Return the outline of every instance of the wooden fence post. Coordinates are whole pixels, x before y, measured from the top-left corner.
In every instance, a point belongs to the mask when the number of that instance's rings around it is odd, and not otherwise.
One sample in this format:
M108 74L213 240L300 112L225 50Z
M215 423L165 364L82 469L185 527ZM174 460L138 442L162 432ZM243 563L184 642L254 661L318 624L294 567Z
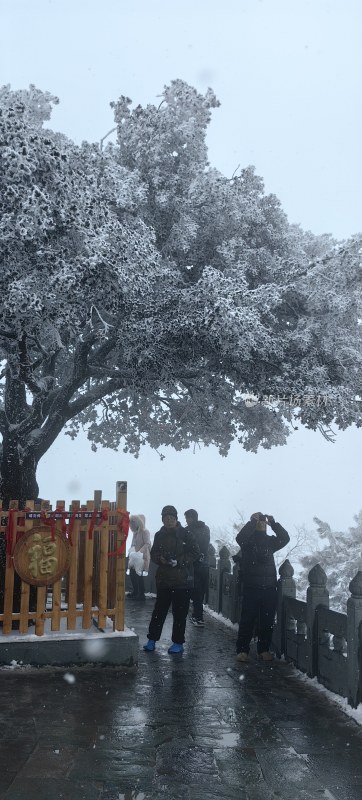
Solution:
M116 555L116 576L115 607L114 630L119 631L124 631L125 577L125 572L126 556L124 551L122 555ZM116 484L116 512L127 509L127 481L118 481ZM118 527L116 538L116 552L119 552L124 542L124 535ZM117 522L119 523L121 515L117 512Z
M326 587L327 577L320 564L316 564L310 571L308 575L309 584L306 595L307 603L307 630L308 676L313 677L318 674L317 656L318 648L315 611L319 604L329 609L329 593Z
M73 522L72 541L72 558L70 568L66 576L66 602L68 607L67 630L76 630L77 621L77 617L76 613L77 607L78 585L83 578L83 561L80 561L80 543L81 537L80 532L81 522L80 518L75 518ZM80 509L80 501L73 500L70 507L69 512L70 517L74 514L78 513ZM80 567L82 569L81 578L79 574Z
M362 571L358 571L349 584L349 589L352 596L348 598L347 605L347 648L349 703L355 707L361 702L362 692L362 659L361 650L362 640L361 633L362 611Z
M97 605L98 601L99 593L100 569L100 558L101 540L102 536L101 531L102 526L98 522L93 532L94 543L93 546L93 575L92 598L92 607ZM94 507L98 512L101 508L102 498L102 490L94 490Z

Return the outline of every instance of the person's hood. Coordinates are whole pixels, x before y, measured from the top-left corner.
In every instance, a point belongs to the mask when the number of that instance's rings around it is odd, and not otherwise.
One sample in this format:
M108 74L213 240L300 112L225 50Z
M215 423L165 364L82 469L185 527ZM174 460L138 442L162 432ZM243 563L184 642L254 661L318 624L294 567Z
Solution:
M143 531L145 528L145 516L141 514L137 515L131 515L129 520L130 524L131 532L135 533L139 531Z

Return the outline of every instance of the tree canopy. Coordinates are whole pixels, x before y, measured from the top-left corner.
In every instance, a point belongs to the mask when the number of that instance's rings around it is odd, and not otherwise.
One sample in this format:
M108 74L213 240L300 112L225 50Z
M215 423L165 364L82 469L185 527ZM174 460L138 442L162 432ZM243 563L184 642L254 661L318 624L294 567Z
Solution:
M219 104L211 89L204 96L178 79L164 89L160 104L133 108L125 96L112 104L117 128L117 144L84 143L80 146L45 126L57 98L32 86L22 91L0 90L0 308L1 389L0 428L2 439L0 495L6 500L17 496L22 502L37 495L36 466L63 428L73 437L83 425L93 446L120 447L137 455L142 444L185 448L196 442L216 444L224 455L235 438L249 451L284 443L297 420L314 429L335 423L342 428L362 420L355 399L361 387L361 235L339 244L328 236L318 237L290 224L275 195L265 195L263 181L250 166L229 178L208 164L205 139L212 112ZM245 394L253 394L261 401L250 407L245 404Z

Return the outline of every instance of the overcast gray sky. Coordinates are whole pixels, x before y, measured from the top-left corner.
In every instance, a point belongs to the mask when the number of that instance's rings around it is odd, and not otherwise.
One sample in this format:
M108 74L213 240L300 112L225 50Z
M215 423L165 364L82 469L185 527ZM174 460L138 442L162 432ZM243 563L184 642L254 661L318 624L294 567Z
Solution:
M136 103L155 103L164 85L174 78L184 79L201 91L212 85L222 106L214 111L208 139L210 162L230 177L236 168L254 164L268 191L277 194L290 221L316 233L331 233L340 240L362 230L361 147L362 3L358 0L188 0L181 3L152 0L0 0L0 83L10 83L13 88L24 88L32 83L59 96L61 102L54 112L52 125L79 143L82 139L99 140L114 124L109 102L124 93ZM360 458L362 431L340 433L334 446L317 434L298 431L287 446L253 456L235 445L227 459L220 458L214 449L169 454L161 464L156 453L146 451L138 461L106 450L93 455L86 441L60 438L39 467L40 491L51 499L91 499L94 488L102 488L106 499L113 499L116 479L129 479L129 510L145 513L151 530L157 530L161 506L172 501L182 513L186 507L195 506L211 525L230 524L238 509L248 515L257 509L273 513L292 530L297 523L310 523L315 514L342 528L350 525L361 504Z

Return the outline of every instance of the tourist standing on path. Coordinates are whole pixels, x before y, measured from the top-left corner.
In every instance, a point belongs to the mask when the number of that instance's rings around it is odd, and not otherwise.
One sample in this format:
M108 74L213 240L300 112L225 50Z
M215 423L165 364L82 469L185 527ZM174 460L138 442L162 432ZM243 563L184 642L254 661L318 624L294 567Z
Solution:
M151 545L150 534L145 525L145 519L144 515L130 515L130 528L133 534L130 553L129 554L129 563L132 564L132 552L142 554L143 558L143 564L141 563L141 570L134 566L130 566L130 578L132 583L133 591L126 596L131 599L145 601L144 583L143 572L148 572L150 561L150 553Z
M164 622L171 604L173 617L172 640L173 644L168 649L169 653L182 653L184 648L186 620L190 601L190 590L193 585L193 562L198 559L200 552L192 534L182 527L178 521L176 507L169 505L162 509L162 527L155 535L151 553L151 560L157 564L156 578L157 596L148 631L148 642L144 646L144 650L149 651L155 650L156 642L160 639Z
M189 509L184 514L186 522L186 530L193 534L200 551L200 556L198 560L194 562L194 586L191 592L191 599L193 603L193 609L191 618L191 622L197 627L204 627L203 608L203 604L208 582L208 553L210 541L210 531L208 526L202 521L198 519L198 512L194 509Z
M289 541L290 537L286 530L269 515L265 515L260 512L252 514L250 520L237 535L236 540L241 549L240 560L241 579L243 583L242 608L236 647L238 661L245 662L249 660L250 643L254 632L255 623L257 625L257 654L264 661L269 661L273 659L270 648L277 601L277 579L274 553L284 547ZM274 535L267 535L267 524L271 527Z

